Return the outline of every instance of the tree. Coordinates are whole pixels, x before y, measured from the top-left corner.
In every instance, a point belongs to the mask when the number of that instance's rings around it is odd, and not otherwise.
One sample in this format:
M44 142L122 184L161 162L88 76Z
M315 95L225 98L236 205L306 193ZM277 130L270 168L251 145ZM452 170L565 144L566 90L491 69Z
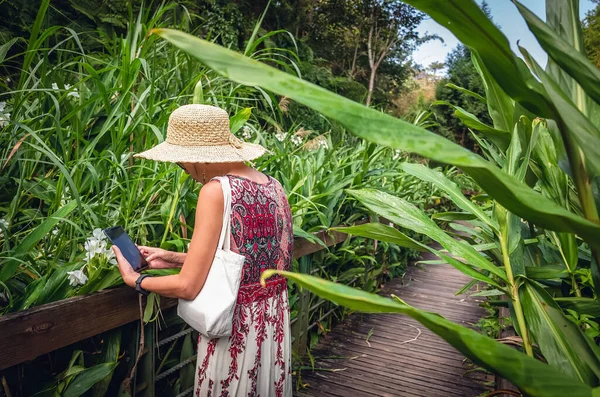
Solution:
M583 22L583 36L586 53L589 59L600 69L600 0L592 0L596 5L596 7L588 12Z
M373 1L369 6L369 30L367 38L367 52L370 72L369 77L366 105L370 107L377 72L381 64L387 56L394 53L400 58L415 49L419 36L416 29L423 19L425 15L402 2L394 1Z
M486 105L474 98L447 86L450 83L465 88L485 97L485 91L483 83L472 62L470 49L463 45L459 45L446 57L447 77L441 80L436 87L436 100L445 101L462 108L478 117L481 121L491 124L491 120L487 111ZM472 149L476 147L476 143L471 138L467 127L453 114L454 110L448 106L441 105L436 107L435 111L440 127L440 134L452 138L463 146Z
M485 90L480 76L472 63L471 52L466 46L460 44L448 54L445 64L447 71L446 78L440 80L436 87L436 100L444 101L460 107L477 117L481 121L488 124L492 124L486 105L474 98L448 86L449 83L462 87L485 97ZM463 146L476 151L477 145L471 136L468 129L454 114L454 110L448 106L440 105L435 108L435 112L439 125L438 133L454 140ZM490 17L491 11L489 5L484 1L481 6L482 10Z
M445 68L445 63L441 62L432 62L428 67L427 69L436 77L438 72Z

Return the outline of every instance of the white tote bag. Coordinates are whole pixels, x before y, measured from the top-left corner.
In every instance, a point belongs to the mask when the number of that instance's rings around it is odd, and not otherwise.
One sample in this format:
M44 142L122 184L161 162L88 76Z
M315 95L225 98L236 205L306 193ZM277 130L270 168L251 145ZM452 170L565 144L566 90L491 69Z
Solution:
M231 189L228 177L217 177L221 184L224 198L223 224L216 252L208 275L204 285L197 297L193 300L179 299L178 310L178 315L188 324L203 335L209 338L217 338L230 335L232 331L232 323L245 257L230 250L230 225L231 203Z

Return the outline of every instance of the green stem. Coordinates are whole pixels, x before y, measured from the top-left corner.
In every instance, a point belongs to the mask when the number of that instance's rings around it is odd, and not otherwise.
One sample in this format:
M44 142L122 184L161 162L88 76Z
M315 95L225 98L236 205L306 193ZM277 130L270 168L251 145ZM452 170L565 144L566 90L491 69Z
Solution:
M506 237L500 234L500 240L504 264L509 285L509 289L513 306L517 320L517 324L519 329L519 333L523 340L523 345L528 356L533 357L533 352L531 343L529 338L528 329L526 328L526 324L522 306L520 300L518 288L515 282L510 261Z
M561 132L568 157L574 182L576 186L580 203L582 207L583 214L586 219L600 225L600 220L594 198L591 181L587 168L584 154L574 141L564 124L560 123L558 126ZM600 275L600 247L597 241L586 241L590 246L596 267L596 273Z
M577 297L582 297L581 291L576 281L575 275L571 273L570 274L573 288Z
M173 199L169 215L169 218L167 223L165 229L162 240L161 241L161 247L165 243L167 236L169 232L172 228L171 224L177 207L177 204L179 200L180 191L183 185L183 183L179 183L174 196Z

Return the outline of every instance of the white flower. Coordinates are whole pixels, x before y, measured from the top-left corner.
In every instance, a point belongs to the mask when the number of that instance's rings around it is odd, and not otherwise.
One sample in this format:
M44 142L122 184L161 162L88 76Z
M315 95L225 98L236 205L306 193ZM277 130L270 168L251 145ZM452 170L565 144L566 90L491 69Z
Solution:
M76 271L71 271L67 272L70 285L73 286L77 286L86 284L88 280L87 276L84 274L82 270L74 270Z
M302 138L300 136L296 135L295 135L291 137L291 139L292 143L297 146L301 144L302 144Z
M72 91L68 92L67 97L70 97L79 98L80 96L77 89L75 87ZM65 89L68 90L71 88L71 85L67 84L65 84Z
M6 229L8 229L9 224L10 223L3 218L0 218L0 224ZM0 228L0 238L3 238L4 236L3 230L4 229Z
M401 154L401 150L395 150L393 155L392 158L393 160L397 160L400 156Z
M51 233L55 236L58 235L59 231L59 229L58 228L54 228Z
M93 237L99 240L103 240L104 239L104 235L101 229L99 228L95 228L93 231Z
M275 135L275 136L278 141L283 142L286 138L288 133L280 132Z
M328 148L328 144L326 140L324 139L318 141L318 146L319 148L323 147L326 151Z
M69 186L65 186L63 190L63 191L60 202L60 206L63 207L67 204L67 199L70 199L70 190Z
M88 262L97 256L103 257L111 264L115 265L117 264L115 255L112 249L107 247L107 242L104 234L100 228L95 228L92 233L92 237L88 238L85 243L84 246L86 252L85 257L85 261Z
M247 140L252 138L252 133L251 129L247 126L243 126L242 131L242 137Z
M86 261L90 261L92 259L97 255L106 255L106 247L107 243L103 240L95 237L90 237L92 238L88 238L84 245L86 252L86 258L85 256ZM100 230L99 228L95 230Z
M73 89L72 91L67 93L67 97L70 97L79 98L80 96L77 90L78 89ZM52 86L51 86L53 90L59 90L57 83L52 83ZM69 91L72 86L69 84L65 84L64 86L64 90Z
M7 112L4 111L6 106L6 102L2 101L4 102L0 102L0 128L4 127L9 124L10 118L11 113Z
M9 124L10 118L11 113L6 113L2 115L0 115L0 128L4 127Z
M113 250L109 248L107 248L105 252L105 255L109 263L113 265L116 265L117 263L115 254Z

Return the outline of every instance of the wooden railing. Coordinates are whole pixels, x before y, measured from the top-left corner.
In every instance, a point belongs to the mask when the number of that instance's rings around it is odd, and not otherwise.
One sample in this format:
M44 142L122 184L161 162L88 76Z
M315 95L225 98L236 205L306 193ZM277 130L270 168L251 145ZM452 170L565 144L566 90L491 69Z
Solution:
M138 293L126 286L58 301L0 317L0 370L4 369L101 333L140 319ZM323 245L300 238L294 240L294 257L297 258L317 252L324 249ZM346 240L347 235L342 233L322 231L314 234L329 247ZM167 309L176 305L177 299L162 298L160 307Z

